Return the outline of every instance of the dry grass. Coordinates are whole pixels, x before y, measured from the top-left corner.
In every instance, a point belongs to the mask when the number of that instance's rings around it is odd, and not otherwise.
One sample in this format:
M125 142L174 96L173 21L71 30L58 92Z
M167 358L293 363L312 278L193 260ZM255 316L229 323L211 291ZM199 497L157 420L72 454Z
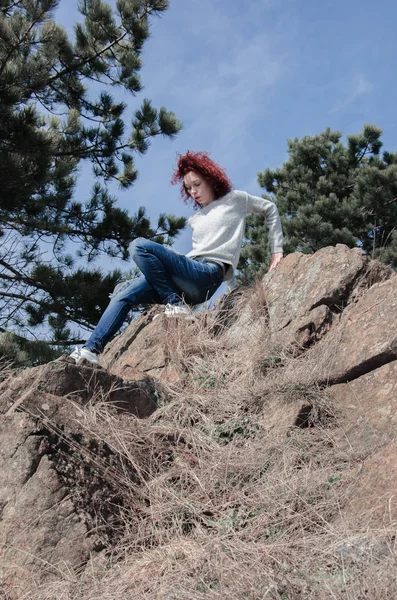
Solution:
M4 357L0 356L0 383L1 383L16 372L16 370L13 365L11 361L4 359ZM1 595L0 598L1 600Z
M356 528L343 515L357 471L357 457L352 447L340 444L338 416L327 390L318 385L316 377L320 357L305 356L294 358L266 344L267 319L264 299L251 288L245 328L253 318L259 328L237 348L235 339L219 320L219 314L207 312L194 322L166 322L168 355L181 376L179 382L168 387L169 399L145 422L109 409L105 402L97 402L82 410L79 422L89 436L106 443L118 461L112 471L104 462L102 473L123 498L123 509L119 514L117 545L93 558L81 575L67 571L55 583L48 583L23 598L37 600L116 600L195 600L204 599L257 600L391 599L397 597L395 524L369 531L364 522ZM248 304L244 297L234 306L237 314Z

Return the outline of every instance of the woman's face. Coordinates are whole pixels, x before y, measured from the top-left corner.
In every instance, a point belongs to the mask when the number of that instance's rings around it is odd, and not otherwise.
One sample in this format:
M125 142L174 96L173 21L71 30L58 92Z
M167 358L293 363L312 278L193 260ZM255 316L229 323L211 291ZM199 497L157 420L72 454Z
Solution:
M198 203L202 206L206 206L211 203L215 199L215 195L212 187L203 176L199 173L195 171L189 171L184 177L184 185L188 194Z

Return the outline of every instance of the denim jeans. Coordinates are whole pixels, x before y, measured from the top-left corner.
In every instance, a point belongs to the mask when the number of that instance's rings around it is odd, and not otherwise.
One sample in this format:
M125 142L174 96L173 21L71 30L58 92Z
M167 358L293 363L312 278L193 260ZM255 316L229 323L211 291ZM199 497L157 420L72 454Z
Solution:
M165 304L178 304L183 300L189 304L194 305L204 302L210 298L222 282L223 278L222 268L214 263L191 259L159 244L142 238L138 238L131 243L130 250L131 256L143 274L137 278L123 282L117 285L113 293L109 304L92 334L85 344L86 348L96 353L102 352L105 346L119 330L131 309L144 305L160 303Z

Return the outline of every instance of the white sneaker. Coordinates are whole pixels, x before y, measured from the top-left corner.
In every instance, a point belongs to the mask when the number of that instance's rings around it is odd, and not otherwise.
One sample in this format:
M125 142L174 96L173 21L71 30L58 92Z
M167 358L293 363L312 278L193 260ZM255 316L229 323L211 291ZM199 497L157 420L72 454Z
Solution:
M158 317L163 314L168 318L177 317L181 317L186 318L192 320L196 320L190 308L185 305L181 304L177 305L167 304L165 308L163 313L159 313L153 317L153 321Z
M175 305L167 304L164 311L164 315L168 317L192 317L192 313L190 309L185 305L181 304L182 305Z
M88 349L84 347L80 349L76 346L75 350L70 354L70 357L74 359L77 363L84 359L93 364L99 364L99 359L98 355Z

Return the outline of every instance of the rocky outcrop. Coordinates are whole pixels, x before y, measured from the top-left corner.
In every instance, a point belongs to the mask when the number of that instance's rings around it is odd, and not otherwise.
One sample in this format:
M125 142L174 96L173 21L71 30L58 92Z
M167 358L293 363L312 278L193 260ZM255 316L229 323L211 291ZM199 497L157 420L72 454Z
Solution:
M397 360L373 370L349 383L334 385L329 389L338 412L338 419L341 425L338 443L339 448L354 448L357 458L357 473L354 484L349 493L349 502L344 511L344 519L354 519L361 526L386 526L397 520L397 446L396 442L397 420Z
M230 344L239 348L246 343L249 348L254 340L263 339L269 344L281 350L293 347L299 352L308 348L323 337L330 329L333 323L337 323L343 310L373 284L391 277L391 271L372 261L360 250L340 245L336 247L324 248L314 255L292 254L286 257L275 271L267 274L263 277L259 302L263 309L258 313L258 299L254 298L252 304L249 294L244 297L243 303L239 302L238 293L232 293L230 301L227 297L218 302L217 310L219 314L218 329L226 330ZM169 321L161 317L152 321L158 310L153 309L142 315L108 345L103 356L103 363L109 371L131 381L143 373L168 380L174 380L178 377L171 365L168 344L168 331L171 327Z
M375 283L388 279L392 275L390 270L371 260L360 249L350 249L342 245L324 248L313 255L306 255L297 253L287 256L277 270L264 276L263 283L268 313L270 334L275 343L284 347L292 344L302 349L308 348L320 339L330 330L333 323L338 321L340 315Z
M395 360L397 356L397 276L387 281L373 285L356 303L348 307L343 313L327 339L318 344L316 351L321 353L325 344L330 357L324 378L328 383L344 382L354 379L383 365Z
M167 328L169 324L162 316L157 309L153 309L139 316L122 334L117 336L107 347L102 357L102 364L111 372L129 381L140 379L144 375L170 381L176 380L178 376L170 361L167 343ZM155 315L159 315L158 319L154 320Z
M267 346L282 352L287 351L297 356L321 340L339 321L346 308L357 301L374 284L389 279L393 272L379 263L371 260L360 249L350 249L342 244L337 246L324 248L313 255L295 253L288 256L282 261L276 270L265 275L259 292L263 309L262 314L258 314L258 298L251 304L249 295L238 311L234 320L230 318L230 307L226 306L225 321L228 331L228 337L231 343L239 346L246 341L249 347L255 339L262 338Z
M68 446L62 443L62 436L74 440L76 444L81 443L81 435L71 434L65 426L57 433L53 424L47 428L25 414L19 412L2 419L0 427L1 442L0 465L2 475L0 487L0 538L2 542L2 583L7 585L15 597L20 597L25 589L33 588L44 580L56 576L57 566L68 565L72 568L78 568L87 562L91 553L100 548L95 535L89 535L94 515L77 511L70 494L70 487L62 481L61 470L56 463L60 458L59 453ZM63 470L66 478L66 460L69 464L69 480L75 476L75 489L83 484L81 473L73 471L72 451L63 454ZM89 476L85 483L90 487Z
M0 414L11 415L19 406L33 414L42 414L52 418L61 410L66 396L70 401L75 399L84 404L95 399L99 400L104 399L112 405L124 411L140 417L146 417L154 411L157 405L158 383L150 377L141 375L141 379L129 384L116 375L111 374L101 367L92 368L90 364L84 361L77 366L72 358L66 357L51 363L27 370L16 376L12 376L0 384Z
M377 452L370 454L368 458L358 466L355 484L349 491L349 501L344 510L344 518L347 519L357 527L367 528L391 527L396 523L397 515L397 501L396 497L397 485L397 446L394 438L389 444Z
M236 436L246 440L259 431L267 438L287 438L292 432L335 423L328 441L339 453L341 464L348 453L355 466L346 485L342 518L349 518L361 529L372 523L380 528L397 520L396 424L397 423L397 277L393 271L371 260L360 250L340 246L322 249L314 255L290 254L276 270L242 293L238 290L217 303L212 319L198 312L196 323L168 319L162 316L154 320L158 307L144 313L109 344L103 356L103 368L82 362L77 366L69 357L13 375L0 383L0 480L1 581L7 584L13 600L43 582L51 580L64 567L78 573L89 559L112 547L123 534L126 495L117 483L121 472L132 487L138 482L135 468L124 463L106 438L94 434L81 417L85 410L106 402L114 413L145 419L166 399L165 388L171 381L186 390L186 407L184 401L172 409L184 428L192 428L199 418L189 394L192 389L189 368L197 363L174 364L175 346L182 339L202 362L192 376L204 396L219 384L219 392L213 403L228 402L229 397L237 395L245 419L238 419L231 408L231 424L215 423L222 445ZM178 470L184 462L193 466L197 461L180 431L175 439L184 446L177 458L168 451L157 451L148 457L151 464L158 459L160 472L168 462L178 483ZM244 379L240 363L255 352L257 357L250 378L250 399L245 390L235 391L227 377ZM212 372L212 345L220 339L226 367L220 375ZM224 517L213 514L212 497L201 492L209 507L202 520L206 527L218 527ZM268 387L255 388L255 376L268 377ZM200 327L206 330L206 347L200 347ZM330 474L324 485L333 485L339 475ZM139 510L145 511L149 503L144 497ZM297 469L308 459L297 456ZM203 419L201 432L206 432L209 426ZM169 432L162 432L166 440L174 440ZM241 461L244 463L245 446L241 445ZM248 415L249 407L255 408L256 414ZM303 364L306 380L299 375Z
M376 447L380 448L391 441L395 436L397 429L397 361L393 361L362 376L348 383L333 385L330 389L333 399L338 408L338 417L343 424L344 439L349 441L364 458L370 449L371 452Z
M1 581L19 598L23 591L59 575L59 569L81 569L89 559L116 539L122 523L123 497L115 483L117 471L125 471L119 459L105 441L97 438L80 424L83 405L107 402L116 411L141 417L148 416L155 408L162 393L159 384L147 377L129 384L100 368L84 363L77 366L72 359L67 357L45 365L25 371L16 376L11 376L0 385L0 472L0 536L2 552ZM135 474L130 473L132 482Z

